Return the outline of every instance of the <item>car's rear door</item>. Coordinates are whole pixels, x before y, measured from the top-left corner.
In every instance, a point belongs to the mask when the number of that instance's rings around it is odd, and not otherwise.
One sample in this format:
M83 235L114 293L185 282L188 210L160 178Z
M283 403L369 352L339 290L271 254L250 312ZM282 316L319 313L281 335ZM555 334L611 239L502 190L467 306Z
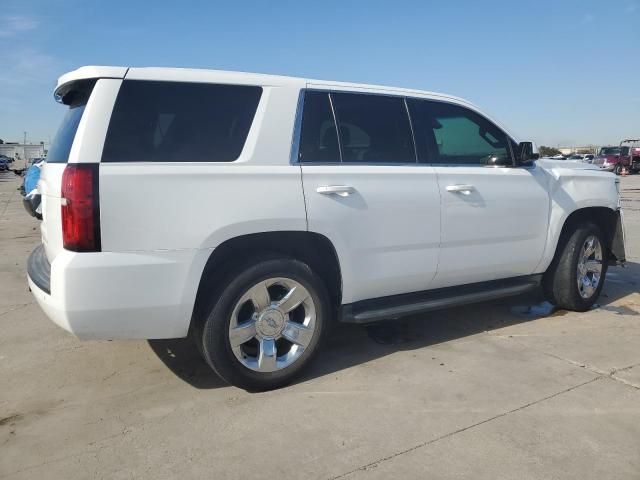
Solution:
M440 196L433 166L418 164L405 99L398 96L316 90L308 90L304 96L300 143L294 160L301 165L309 230L327 236L337 250L343 281L343 303L428 289L436 273L440 238Z
M416 138L422 161L432 164L437 174L441 194L441 247L438 271L433 287L444 287L526 275L533 273L541 258L547 236L549 205L548 182L544 171L534 165L525 167L515 166L512 152L514 144L508 135L488 119L471 109L459 104L425 99L414 99L409 102Z

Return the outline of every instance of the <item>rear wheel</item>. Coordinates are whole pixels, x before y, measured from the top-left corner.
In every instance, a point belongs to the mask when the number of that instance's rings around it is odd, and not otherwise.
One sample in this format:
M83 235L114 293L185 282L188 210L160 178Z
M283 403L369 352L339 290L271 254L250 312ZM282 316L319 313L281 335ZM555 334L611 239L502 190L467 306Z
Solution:
M602 290L607 268L607 250L601 230L594 223L586 223L576 226L573 231L561 238L555 258L543 278L543 286L547 299L555 305L561 308L578 311L585 311L592 307Z
M208 315L196 340L201 342L203 356L212 368L228 383L250 390L265 390L277 388L291 382L311 360L321 344L330 311L328 296L322 282L305 263L289 258L274 258L255 261L250 265L235 270L230 276L231 280L208 311Z

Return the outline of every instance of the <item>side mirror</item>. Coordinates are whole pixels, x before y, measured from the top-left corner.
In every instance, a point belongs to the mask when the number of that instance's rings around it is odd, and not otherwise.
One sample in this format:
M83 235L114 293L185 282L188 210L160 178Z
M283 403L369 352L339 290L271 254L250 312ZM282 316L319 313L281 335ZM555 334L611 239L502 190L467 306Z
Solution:
M533 142L520 142L516 154L516 163L519 165L525 165L530 164L534 160L539 159L539 154L534 152Z

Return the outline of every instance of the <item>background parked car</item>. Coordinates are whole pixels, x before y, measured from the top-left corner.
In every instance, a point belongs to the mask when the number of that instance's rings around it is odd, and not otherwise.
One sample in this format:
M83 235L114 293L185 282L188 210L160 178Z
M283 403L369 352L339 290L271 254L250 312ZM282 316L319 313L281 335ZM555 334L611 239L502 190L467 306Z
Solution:
M27 170L22 184L20 190L23 196L23 204L26 210L30 215L42 220L41 205L41 196L36 187L40 177L41 169L44 163L44 158L40 159L34 159L34 161Z
M13 159L4 155L0 155L0 171L5 171L9 169L10 165L13 161Z

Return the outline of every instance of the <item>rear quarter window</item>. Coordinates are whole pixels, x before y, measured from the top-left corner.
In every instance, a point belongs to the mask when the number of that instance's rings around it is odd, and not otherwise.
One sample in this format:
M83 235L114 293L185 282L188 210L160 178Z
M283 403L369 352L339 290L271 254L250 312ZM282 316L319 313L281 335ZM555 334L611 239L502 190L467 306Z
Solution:
M95 80L82 80L67 87L63 95L58 98L60 102L69 106L49 149L46 157L47 163L67 163L69 155L79 124L81 120L88 100L95 84Z
M108 130L102 157L102 162L228 162L236 160L241 154L261 96L262 88L250 86L146 81L129 80L123 82L118 95Z

